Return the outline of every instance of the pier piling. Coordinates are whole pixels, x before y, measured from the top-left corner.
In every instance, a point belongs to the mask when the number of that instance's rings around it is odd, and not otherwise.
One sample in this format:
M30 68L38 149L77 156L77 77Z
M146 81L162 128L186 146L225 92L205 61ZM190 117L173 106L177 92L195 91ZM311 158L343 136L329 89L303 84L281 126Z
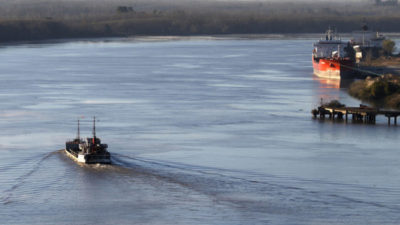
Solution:
M394 119L394 125L397 125L397 117L400 116L400 111L390 110L381 110L376 108L368 107L362 105L359 107L345 107L337 108L333 107L321 106L316 109L312 110L312 113L316 119L318 115L321 119L325 118L325 115L328 115L333 122L335 119L339 120L343 120L345 117L345 122L347 123L349 119L349 115L351 115L351 120L355 122L368 123L376 123L376 117L379 115L384 115L388 120L388 125L391 126L391 117L395 118Z

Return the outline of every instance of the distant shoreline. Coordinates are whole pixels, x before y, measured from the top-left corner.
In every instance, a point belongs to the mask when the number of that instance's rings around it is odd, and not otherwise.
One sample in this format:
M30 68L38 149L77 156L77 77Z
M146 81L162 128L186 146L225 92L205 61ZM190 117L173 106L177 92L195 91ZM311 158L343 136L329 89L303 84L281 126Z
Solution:
M137 37L138 36L160 37L232 36L238 38L258 38L281 39L308 38L319 39L329 27L336 30L344 38L354 30L360 30L363 25L367 24L370 30L378 31L385 34L390 38L392 33L400 38L400 7L379 7L371 3L352 3L344 1L334 3L305 1L273 1L269 2L249 1L187 1L127 0L109 1L81 0L72 1L64 0L53 1L49 0L28 0L23 1L5 1L0 8L0 43L15 42L32 42L45 40L111 38Z
M7 41L0 42L0 47L3 46L30 44L53 44L71 42L100 41L98 42L129 41L158 42L161 41L188 40L241 40L285 40L283 39L292 40L308 40L312 39L316 40L320 39L323 35L323 33L299 33L281 34L277 33L275 34L235 34L201 35L142 35L122 36L106 37L108 36L100 37L93 37L55 38L48 38L29 40ZM400 33L384 33L384 35L392 39L400 39ZM351 37L351 33L344 33L340 35L345 41Z

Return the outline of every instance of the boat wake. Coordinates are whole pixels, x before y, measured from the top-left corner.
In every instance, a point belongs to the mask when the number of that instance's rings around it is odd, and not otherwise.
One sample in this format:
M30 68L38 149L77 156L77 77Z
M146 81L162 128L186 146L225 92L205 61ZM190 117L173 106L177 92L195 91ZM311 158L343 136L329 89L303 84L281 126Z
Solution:
M54 151L49 153L41 154L37 156L30 159L25 159L21 162L17 162L12 165L10 165L5 168L1 168L2 172L6 171L7 170L14 170L19 167L23 166L30 165L30 169L29 169L15 179L14 178L14 183L8 188L2 192L2 196L0 198L0 203L5 205L10 203L12 202L12 198L14 191L23 185L29 177L30 177L37 171L38 171L42 164L48 159L54 155L59 153L62 150L57 150L59 151Z
M236 215L240 215L245 218L264 218L266 214L270 216L283 215L289 222L296 218L304 218L298 224L307 224L307 218L326 218L325 222L333 221L338 218L351 219L357 224L362 224L374 212L385 213L390 222L398 217L400 209L394 201L380 201L400 194L398 192L356 185L324 182L320 180L308 180L291 177L283 177L267 174L258 174L253 172L192 165L133 156L116 153L111 154L112 164L79 164L69 159L63 150L59 150L33 157L30 161L25 159L19 165L9 165L14 170L23 171L13 180L6 185L0 196L0 204L6 205L23 201L36 201L40 203L59 197L60 191L64 190L65 186L80 188L84 190L102 186L109 187L118 194L120 190L128 195L154 191L159 192L166 192L166 196L180 195L184 193L191 193L188 202L194 196L198 196L224 208L229 208ZM48 174L48 169L61 168L41 180L42 174ZM41 191L44 187L48 190L45 194ZM8 168L0 168L7 172ZM66 164L60 164L61 160ZM34 198L29 200L25 198ZM136 190L132 192L128 190Z
M248 212L257 213L265 213L294 215L301 214L311 214L315 213L318 218L322 214L326 214L327 217L332 215L332 210L336 210L337 214L332 217L348 214L345 210L352 206L356 214L363 215L363 210L381 211L383 212L388 210L396 212L400 212L400 207L395 204L384 204L379 201L380 197L373 199L364 194L373 192L397 195L393 190L381 190L359 185L335 183L318 180L308 180L290 177L281 177L272 175L247 172L208 167L196 166L185 164L159 161L137 157L133 157L114 153L112 158L115 168L132 170L136 174L140 174L153 177L177 184L213 198L217 202L228 204L237 208L246 208Z

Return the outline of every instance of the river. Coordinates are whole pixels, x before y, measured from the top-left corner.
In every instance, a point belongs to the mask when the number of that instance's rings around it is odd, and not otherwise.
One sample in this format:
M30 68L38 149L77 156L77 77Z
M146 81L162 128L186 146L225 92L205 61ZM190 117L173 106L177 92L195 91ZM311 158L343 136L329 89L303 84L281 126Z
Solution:
M343 85L334 81L318 79L312 75L311 53L313 38L289 39L214 37L172 38L143 38L89 40L11 45L0 47L0 224L252 224L397 224L400 219L400 170L399 127L387 126L385 118L379 118L376 125L350 124L312 119L310 111L322 101L337 99L352 107L361 103L348 95ZM62 152L66 140L76 137L76 120L81 117L81 136L91 136L92 116L97 116L97 136L107 143L112 154L113 165L78 165Z

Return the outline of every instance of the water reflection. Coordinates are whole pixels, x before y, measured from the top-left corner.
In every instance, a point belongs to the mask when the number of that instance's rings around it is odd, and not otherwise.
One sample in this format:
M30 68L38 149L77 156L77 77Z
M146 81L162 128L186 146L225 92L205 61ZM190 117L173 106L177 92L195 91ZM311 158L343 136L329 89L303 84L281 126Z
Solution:
M348 95L348 89L354 80L352 79L333 79L321 78L311 74L313 81L313 107L320 106L322 98L323 103L327 103L333 100L337 100L346 105L351 106L358 106L360 103L360 101Z
M354 80L352 79L336 79L322 78L315 75L313 75L313 80L318 81L320 85L320 88L332 88L337 89L344 88L348 88L350 85Z

